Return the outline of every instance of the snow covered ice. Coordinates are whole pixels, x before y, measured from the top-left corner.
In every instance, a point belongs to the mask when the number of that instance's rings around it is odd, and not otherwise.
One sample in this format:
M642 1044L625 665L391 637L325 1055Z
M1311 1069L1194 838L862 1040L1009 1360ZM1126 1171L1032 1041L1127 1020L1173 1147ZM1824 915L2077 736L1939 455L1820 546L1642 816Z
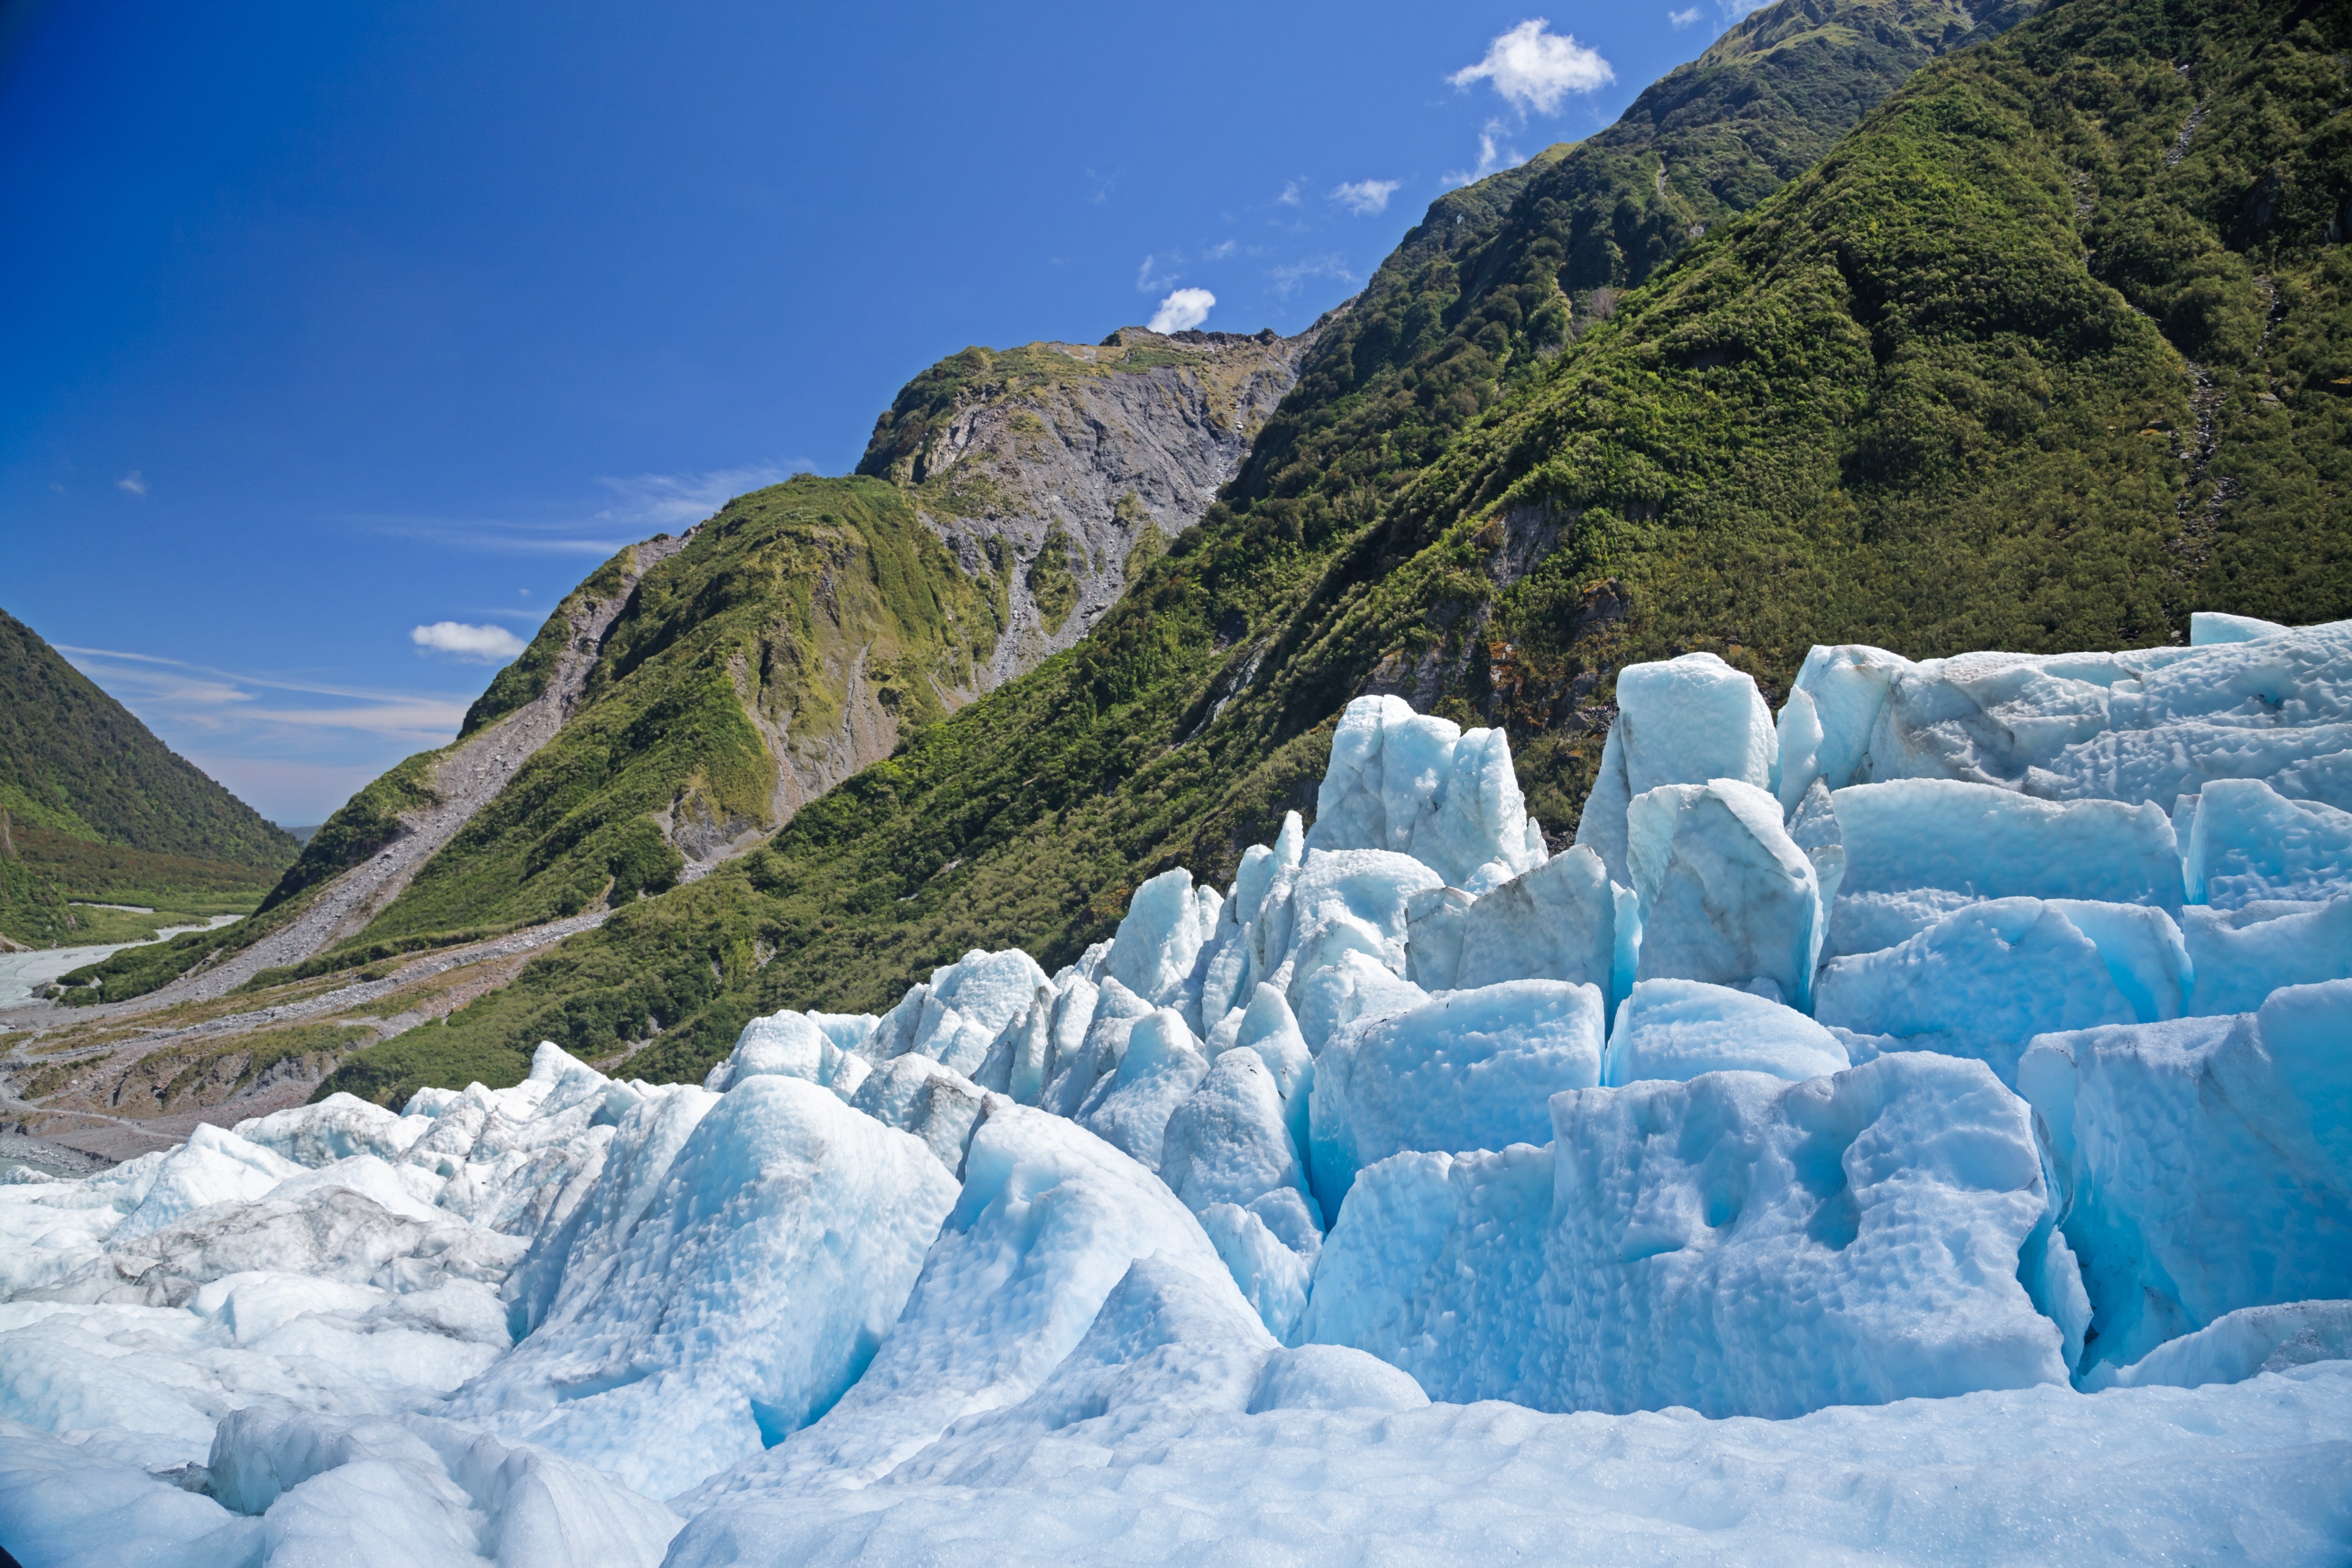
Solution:
M23 1563L574 1563L1402 1562L2346 1561L2352 1536L2352 629L2198 616L2188 647L1913 661L1871 647L1815 648L1776 715L1752 678L1709 654L1631 668L1574 847L1555 855L1520 793L1507 738L1366 697L1341 716L1311 822L1296 812L1219 887L1176 868L1142 881L1109 938L1052 973L1020 951L967 952L877 1016L785 1010L752 1020L700 1085L615 1081L548 1044L520 1085L426 1089L395 1110L337 1095L77 1180L0 1184L0 1544Z

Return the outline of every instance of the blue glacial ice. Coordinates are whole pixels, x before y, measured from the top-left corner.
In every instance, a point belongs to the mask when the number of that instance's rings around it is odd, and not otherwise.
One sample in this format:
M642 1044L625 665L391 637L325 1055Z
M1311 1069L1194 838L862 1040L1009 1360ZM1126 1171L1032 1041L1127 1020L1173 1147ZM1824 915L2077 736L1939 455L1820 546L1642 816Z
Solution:
M425 1089L395 1110L341 1096L221 1129L83 1180L0 1183L0 1542L22 1563L581 1563L1400 1561L2344 1561L2352 1552L2352 631L2200 614L2185 647L1915 661L1861 646L1813 649L1776 719L1754 679L1709 654L1630 667L1573 848L1553 855L1521 792L1507 737L1364 697L1341 715L1318 798L1213 887L1180 868L1141 880L1118 928L1053 973L1018 949L967 952L873 1016L789 1008L751 1019L699 1085L619 1081L545 1044L520 1084Z

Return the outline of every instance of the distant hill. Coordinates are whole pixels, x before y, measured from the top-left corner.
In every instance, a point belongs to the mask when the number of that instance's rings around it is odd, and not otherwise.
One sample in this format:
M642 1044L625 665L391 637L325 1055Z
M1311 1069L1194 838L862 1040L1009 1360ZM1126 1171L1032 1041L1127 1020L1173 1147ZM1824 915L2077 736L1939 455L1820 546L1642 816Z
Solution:
M77 670L25 624L0 611L0 809L7 813L7 840L0 845L0 937L32 946L134 939L140 932L116 915L76 911L74 902L139 904L168 913L202 914L247 909L299 852L296 841L163 744L137 718Z

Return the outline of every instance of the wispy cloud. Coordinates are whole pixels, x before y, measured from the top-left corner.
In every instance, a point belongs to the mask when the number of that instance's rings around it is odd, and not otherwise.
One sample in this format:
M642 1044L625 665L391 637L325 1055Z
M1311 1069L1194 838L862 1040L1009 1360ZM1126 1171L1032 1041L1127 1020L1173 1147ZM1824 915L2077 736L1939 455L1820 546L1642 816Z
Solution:
M1524 154L1505 142L1506 129L1500 121L1490 119L1481 130L1479 157L1474 169L1452 171L1444 176L1444 183L1452 186L1468 184L1501 169L1515 166L1524 161Z
M1549 34L1546 18L1528 18L1491 40L1485 58L1446 78L1453 86L1465 89L1480 80L1488 83L1520 113L1555 114L1566 95L1592 91L1615 80L1613 69L1595 49L1578 44L1572 36Z
M549 522L529 522L500 519L458 519L375 514L345 514L329 519L360 531L462 551L520 555L559 555L605 558L643 536L634 532L592 532L593 519L575 519Z
M1354 284L1358 279L1338 255L1327 255L1305 259L1271 269L1268 276L1278 297L1287 299L1307 279L1328 277L1344 284Z
M1668 19L1671 26L1677 30L1686 29L1696 24L1700 18L1701 11L1696 5L1685 9L1668 12Z
M1286 182L1276 200L1276 204L1297 207L1302 204L1302 181L1295 179Z
M351 731L414 746L442 744L454 735L470 700L455 695L389 691L232 671L169 658L110 649L57 645L73 665L177 746L179 735L207 737L216 753L222 742L244 742L261 752L278 749L298 734L325 730ZM308 751L316 742L301 742L296 749Z
M1181 252L1155 253L1146 255L1139 268L1134 286L1139 292L1152 293L1167 289L1183 276L1181 272L1170 269L1172 266L1181 266L1185 259Z
M614 496L614 504L596 514L597 521L671 529L691 526L715 514L729 500L782 482L796 473L813 471L814 465L803 458L784 464L763 463L698 473L600 478L598 482Z
M1343 205L1355 216L1368 216L1384 211L1391 196L1401 187L1401 182L1391 180L1365 180L1341 184L1329 193L1330 198Z
M1162 300L1148 324L1149 329L1156 332L1171 332L1187 330L1200 325L1216 303L1215 296L1206 289L1188 288L1174 290Z
M520 638L504 627L489 625L476 625L446 620L414 626L409 637L420 652L434 652L450 655L472 662L502 663L520 655L528 645Z
M1719 7L1729 21L1736 22L1769 4L1771 0L1718 0Z
M1239 248L1236 241L1228 238L1208 248L1203 254L1205 259L1213 262L1224 260L1236 254Z
M508 554L578 556L603 559L654 532L680 531L708 518L731 499L814 468L805 458L698 472L599 477L594 482L608 497L606 504L545 520L415 516L397 514L344 514L329 520L362 531L465 551Z
M135 469L116 482L117 488L134 495L143 497L149 493L149 488L140 470Z

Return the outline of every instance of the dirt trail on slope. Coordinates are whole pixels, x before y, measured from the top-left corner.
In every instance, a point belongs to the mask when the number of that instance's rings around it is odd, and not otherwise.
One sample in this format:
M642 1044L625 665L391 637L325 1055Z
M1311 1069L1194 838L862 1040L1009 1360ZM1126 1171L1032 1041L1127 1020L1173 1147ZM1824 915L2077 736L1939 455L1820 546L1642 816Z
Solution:
M437 798L432 806L403 819L408 830L369 860L339 875L289 924L213 966L199 969L123 1005L132 1011L221 997L265 969L295 965L356 934L405 889L420 869L511 781L525 762L555 735L578 703L604 639L645 573L685 547L694 531L636 544L633 567L617 594L574 613L572 636L541 694L447 753L435 764L429 784Z

